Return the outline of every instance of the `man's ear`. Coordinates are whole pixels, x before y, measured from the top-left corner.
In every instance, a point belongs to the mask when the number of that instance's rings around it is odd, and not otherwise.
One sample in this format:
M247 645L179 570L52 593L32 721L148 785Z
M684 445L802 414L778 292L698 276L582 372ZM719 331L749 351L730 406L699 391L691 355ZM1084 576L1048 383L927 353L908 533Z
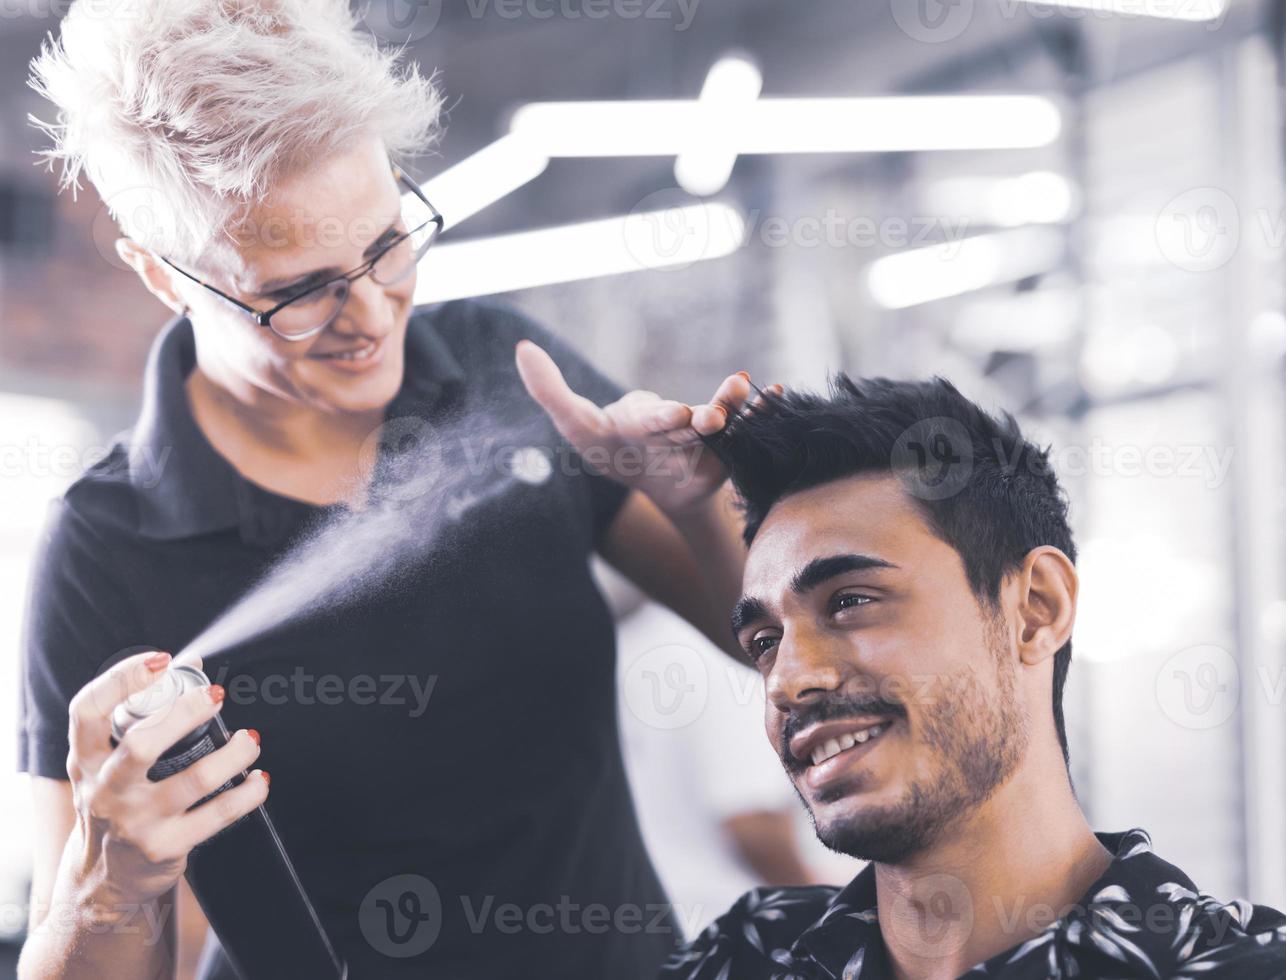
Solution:
M1017 648L1022 663L1031 666L1055 655L1071 637L1075 616L1079 582L1076 570L1070 559L1059 549L1052 546L1042 546L1029 552L1016 576L1017 596L1016 610L1019 622Z
M176 313L183 313L187 307L187 303L177 290L169 269L148 250L126 237L122 237L115 240L116 251L121 260L133 269L150 292Z

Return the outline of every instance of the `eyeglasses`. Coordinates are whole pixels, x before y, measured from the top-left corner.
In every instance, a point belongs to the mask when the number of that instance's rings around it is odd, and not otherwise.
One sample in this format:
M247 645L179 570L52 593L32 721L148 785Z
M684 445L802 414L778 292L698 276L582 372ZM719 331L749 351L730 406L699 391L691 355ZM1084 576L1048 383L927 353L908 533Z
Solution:
M320 284L306 287L266 311L261 311L228 295L162 256L157 256L176 271L210 291L283 339L289 341L304 341L326 329L338 316L348 299L352 282L368 274L378 284L388 286L406 280L441 232L444 225L443 217L424 195L417 184L393 164L394 177L410 192L402 196L402 220L409 231L400 233L359 267Z

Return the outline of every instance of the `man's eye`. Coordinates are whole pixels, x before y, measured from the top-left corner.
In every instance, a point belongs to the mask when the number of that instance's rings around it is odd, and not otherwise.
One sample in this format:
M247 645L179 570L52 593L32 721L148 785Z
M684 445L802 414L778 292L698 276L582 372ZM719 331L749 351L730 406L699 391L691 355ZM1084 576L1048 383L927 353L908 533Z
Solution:
M858 594L848 594L839 596L835 601L835 607L837 610L851 608L870 603L874 600L869 596Z
M771 635L759 635L752 638L749 644L751 655L756 659L768 652L779 641L779 637Z

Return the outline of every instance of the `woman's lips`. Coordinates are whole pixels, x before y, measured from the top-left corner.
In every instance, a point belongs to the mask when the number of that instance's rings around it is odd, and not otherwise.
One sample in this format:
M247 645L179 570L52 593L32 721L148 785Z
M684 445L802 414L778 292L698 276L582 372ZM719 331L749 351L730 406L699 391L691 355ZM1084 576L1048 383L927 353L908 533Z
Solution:
M850 773L854 767L865 759L886 737L889 729L894 723L890 720L881 723L866 731L867 738L863 741L855 741L848 747L842 747L838 753L830 755L819 763L810 764L804 772L803 777L805 784L812 789L820 789Z
M323 362L330 368L350 373L361 373L372 369L381 361L385 345L383 339L379 340L370 340L358 346L347 348L343 350L318 354L309 354L310 358Z

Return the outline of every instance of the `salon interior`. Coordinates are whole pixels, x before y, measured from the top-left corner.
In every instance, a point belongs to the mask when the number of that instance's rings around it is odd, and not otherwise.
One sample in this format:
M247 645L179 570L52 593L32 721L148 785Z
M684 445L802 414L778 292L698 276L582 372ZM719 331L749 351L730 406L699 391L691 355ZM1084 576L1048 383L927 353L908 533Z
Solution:
M432 74L444 97L442 138L406 168L446 220L418 270L416 304L488 297L530 315L618 384L697 404L736 369L760 383L823 390L832 374L947 379L977 403L1011 413L1050 453L1069 498L1082 588L1065 703L1072 784L1092 827L1147 827L1157 848L1210 891L1286 908L1286 300L1282 293L1286 238L1286 4L1280 0L821 0L805 4L758 0L441 0L364 5L362 25ZM28 774L16 771L23 624L46 508L134 422L148 351L170 314L117 257L113 219L88 183L74 197L37 158L45 137L28 119L49 109L27 82L30 63L66 5L31 1L0 10L0 757L0 977L12 976L27 927L34 825ZM794 872L809 882L844 884L862 863L824 848L762 734L761 679L600 562L593 567L616 617L619 734L643 836L665 890L678 904L709 910L694 931L774 872L755 843L765 815L788 829ZM699 708L672 712L670 683L700 674Z

